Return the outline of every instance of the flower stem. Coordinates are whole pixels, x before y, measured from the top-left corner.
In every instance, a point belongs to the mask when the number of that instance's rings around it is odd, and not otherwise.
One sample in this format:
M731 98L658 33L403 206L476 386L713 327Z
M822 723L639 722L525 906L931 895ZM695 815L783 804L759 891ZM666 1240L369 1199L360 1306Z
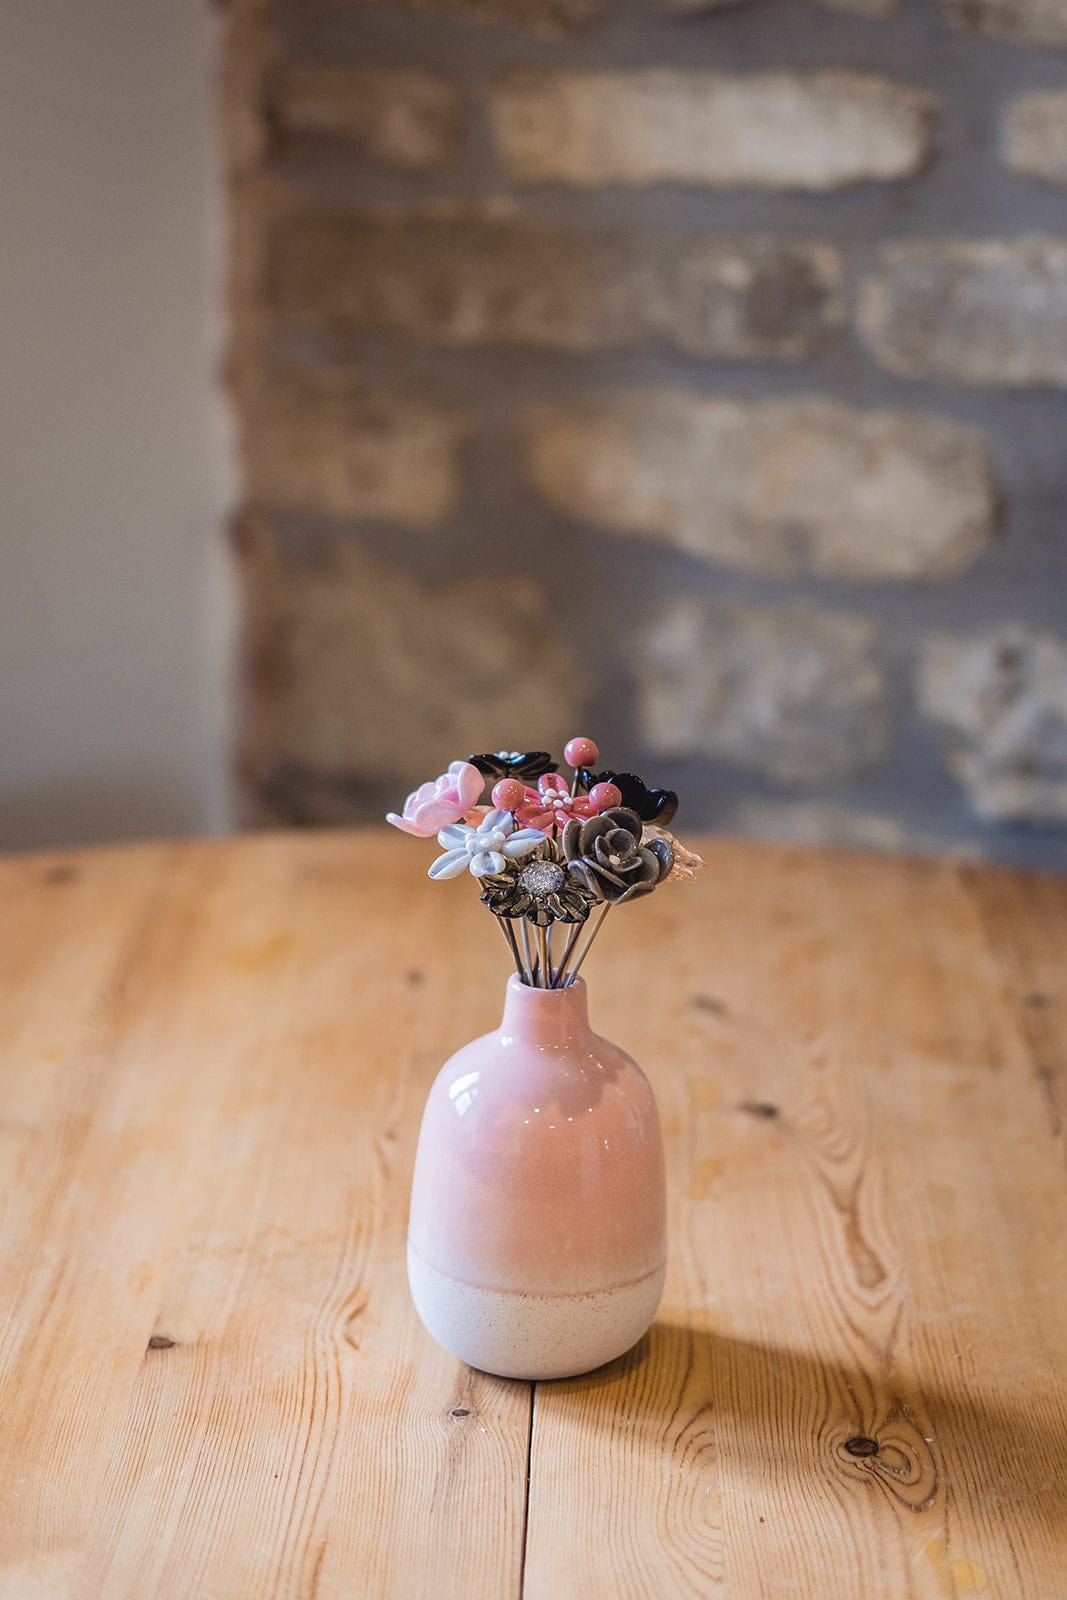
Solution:
M517 975L524 981L526 976L511 920L506 918L498 918L509 944L515 962Z
M541 925L538 929L539 941L539 955L541 971L541 987L548 988L551 984L551 968L549 958L548 935L547 927Z
M583 928L585 923L576 922L570 932L560 962L554 974L554 987L563 987L562 980L568 962Z
M611 908L610 902L605 902L596 922L589 934L564 986L573 984L585 959L603 924L607 913Z
M525 970L523 974L523 981L529 986L533 986L535 980L533 959L530 942L528 923L524 917L521 923L522 940L525 959Z

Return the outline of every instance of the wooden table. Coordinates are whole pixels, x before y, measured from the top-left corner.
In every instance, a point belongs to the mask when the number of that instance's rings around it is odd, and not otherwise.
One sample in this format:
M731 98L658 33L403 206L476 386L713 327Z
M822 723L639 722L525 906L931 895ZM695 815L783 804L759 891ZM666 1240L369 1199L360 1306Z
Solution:
M427 846L396 836L333 833L56 854L0 862L0 1230L0 1595L5 1600L99 1597L536 1600L1003 1595L1008 1600L1062 1600L1067 1593L1067 1386L1065 1380L1067 881L1000 871L710 842L704 879L618 913L588 965L594 1023L643 1062L659 1097L668 1147L672 1260L664 1302L652 1333L630 1356L584 1379L533 1386L472 1373L429 1341L408 1302L403 1261L407 1189L421 1104L436 1069L453 1048L496 1022L507 965L505 945L468 884L426 881Z

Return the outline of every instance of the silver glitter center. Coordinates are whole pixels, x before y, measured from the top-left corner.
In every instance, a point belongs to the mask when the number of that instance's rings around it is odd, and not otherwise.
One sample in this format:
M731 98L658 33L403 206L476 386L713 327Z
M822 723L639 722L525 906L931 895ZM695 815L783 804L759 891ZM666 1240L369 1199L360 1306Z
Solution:
M557 892L563 887L567 876L559 865L550 861L535 861L524 868L520 874L519 880L523 889L537 899Z

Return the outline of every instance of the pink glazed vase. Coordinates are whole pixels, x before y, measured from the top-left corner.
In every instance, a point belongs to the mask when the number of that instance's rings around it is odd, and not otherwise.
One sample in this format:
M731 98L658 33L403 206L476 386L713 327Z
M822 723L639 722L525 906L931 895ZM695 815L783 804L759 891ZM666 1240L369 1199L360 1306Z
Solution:
M633 1059L589 1028L585 982L557 990L528 987L515 976L509 979L500 1028L462 1047L442 1068L428 1096L417 1150L408 1236L408 1272L413 1301L425 1327L439 1343L473 1367L508 1378L549 1379L585 1373L625 1352L646 1332L659 1305L665 1274L665 1175L659 1118L650 1085Z

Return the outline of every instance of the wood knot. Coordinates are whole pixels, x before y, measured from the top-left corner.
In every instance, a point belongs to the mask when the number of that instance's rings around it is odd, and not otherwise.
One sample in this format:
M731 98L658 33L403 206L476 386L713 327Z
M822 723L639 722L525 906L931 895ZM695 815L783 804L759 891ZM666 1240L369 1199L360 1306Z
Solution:
M772 1103L765 1102L745 1101L738 1107L741 1111L754 1117L768 1120L776 1118L780 1115L780 1108Z
M1033 992L1025 995L1025 1004L1029 1007L1036 1009L1040 1009L1049 1005L1050 1001L1048 995L1038 992Z
M77 872L71 863L60 863L51 867L44 872L41 881L47 886L56 886L66 884L75 881L77 877Z
M878 1442L869 1436L857 1435L850 1438L844 1442L844 1449L853 1456L863 1458L876 1455L879 1450Z
M163 1350L175 1347L176 1341L162 1334L155 1334L150 1337L147 1346L147 1350Z
M410 969L405 975L407 983L411 986L416 987L421 985L424 981L425 976L422 970L418 969Z
M713 996L702 994L696 994L691 999L691 1004L694 1009L721 1016L726 1014L727 1008L724 1002Z
M468 1417L471 1413L469 1409L461 1407L452 1409L451 1414L452 1416L458 1418L463 1418Z

